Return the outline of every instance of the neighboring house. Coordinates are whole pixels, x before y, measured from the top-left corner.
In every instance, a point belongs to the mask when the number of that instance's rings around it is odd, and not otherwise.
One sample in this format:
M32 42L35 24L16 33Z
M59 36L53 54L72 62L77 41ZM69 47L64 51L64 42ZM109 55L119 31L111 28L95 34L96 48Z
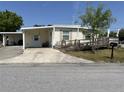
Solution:
M3 36L3 46L10 45L15 45L20 44L18 43L22 41L23 49L31 47L42 47L46 45L46 47L48 43L49 46L47 47L53 47L57 45L60 41L65 40L70 40L81 39L85 39L85 35L79 30L82 29L86 29L85 27L81 27L81 25L53 25L51 26L32 27L25 27L20 29L20 31L16 32L0 32Z

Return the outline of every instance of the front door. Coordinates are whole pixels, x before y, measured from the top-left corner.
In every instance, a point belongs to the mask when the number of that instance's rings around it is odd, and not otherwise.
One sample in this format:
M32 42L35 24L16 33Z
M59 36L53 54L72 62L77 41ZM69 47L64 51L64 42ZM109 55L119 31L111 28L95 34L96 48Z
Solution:
M41 47L42 45L40 37L40 35L36 34L37 35L33 35L32 44L33 47Z

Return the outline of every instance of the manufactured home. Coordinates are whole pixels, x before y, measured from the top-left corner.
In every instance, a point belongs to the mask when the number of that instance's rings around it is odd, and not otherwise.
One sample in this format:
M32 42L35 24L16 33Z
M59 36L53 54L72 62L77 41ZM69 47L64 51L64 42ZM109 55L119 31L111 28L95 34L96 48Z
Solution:
M53 25L51 26L32 27L23 27L19 30L21 31L13 32L0 32L0 33L3 37L3 46L12 45L22 45L24 50L26 48L31 48L36 47L34 48L45 47L53 47L57 45L60 41L65 40L70 40L81 39L85 39L85 35L81 32L81 29L86 29L85 27L81 27L81 25Z

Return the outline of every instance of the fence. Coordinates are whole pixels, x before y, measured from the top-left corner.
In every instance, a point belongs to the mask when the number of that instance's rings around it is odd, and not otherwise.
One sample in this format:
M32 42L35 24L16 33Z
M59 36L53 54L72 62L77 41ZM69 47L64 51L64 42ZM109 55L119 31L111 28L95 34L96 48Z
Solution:
M100 38L94 39L94 42L92 39L88 40L84 39L80 39L76 40L78 39L74 40L62 40L60 43L59 41L60 47L61 48L68 48L69 49L70 48L78 50L88 49L95 48L95 49L103 47L108 47L109 45L109 38L104 37Z

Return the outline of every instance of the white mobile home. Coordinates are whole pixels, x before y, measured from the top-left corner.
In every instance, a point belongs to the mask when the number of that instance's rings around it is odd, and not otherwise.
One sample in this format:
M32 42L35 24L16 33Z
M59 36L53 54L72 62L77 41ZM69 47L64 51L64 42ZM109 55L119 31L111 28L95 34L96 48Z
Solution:
M53 47L57 45L58 43L59 42L63 40L70 40L81 39L85 39L85 35L79 30L82 28L87 29L84 27L79 26L81 25L51 25L53 26L49 26L33 27L25 27L21 28L19 32L0 32L3 36L3 46L9 45L13 45L22 44L20 43L22 40L23 49L31 47L45 47L43 46Z

